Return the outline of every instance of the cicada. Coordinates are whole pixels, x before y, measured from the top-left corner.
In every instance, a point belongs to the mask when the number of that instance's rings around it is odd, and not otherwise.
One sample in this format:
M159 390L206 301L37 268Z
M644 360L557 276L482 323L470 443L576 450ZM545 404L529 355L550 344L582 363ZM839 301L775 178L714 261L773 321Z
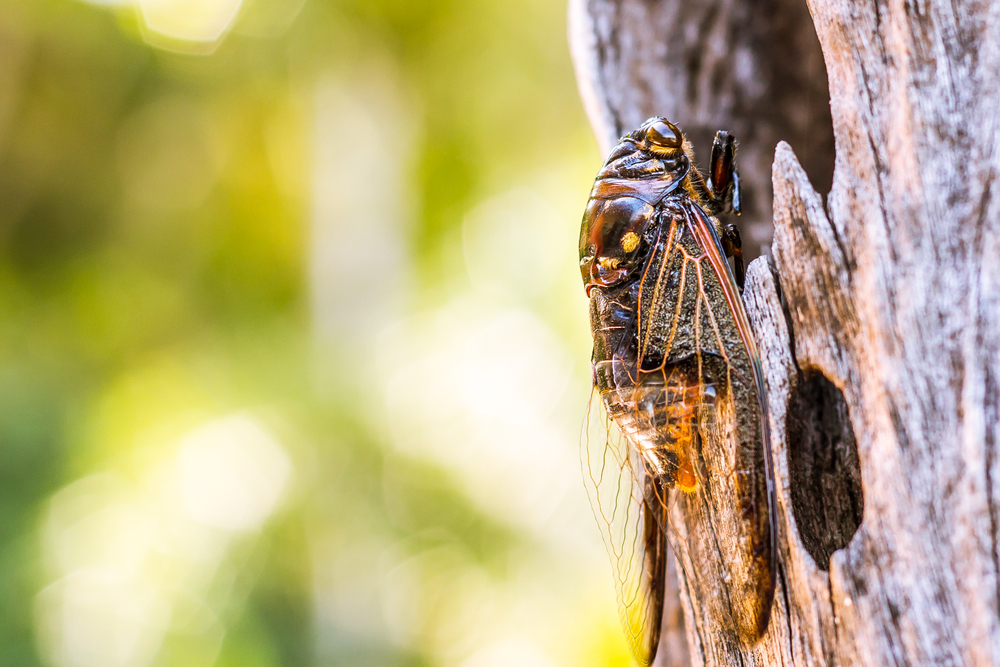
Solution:
M583 445L584 473L593 505L612 558L622 620L633 655L641 666L652 664L659 641L669 540L685 574L687 593L710 611L715 628L750 646L766 631L775 584L775 506L764 381L758 352L740 296L744 278L740 237L734 225L721 225L719 214L740 212L739 179L735 162L735 139L722 130L715 136L707 180L695 166L692 147L676 125L656 116L620 140L597 175L584 216L580 240L581 271L589 301L593 341L593 393Z

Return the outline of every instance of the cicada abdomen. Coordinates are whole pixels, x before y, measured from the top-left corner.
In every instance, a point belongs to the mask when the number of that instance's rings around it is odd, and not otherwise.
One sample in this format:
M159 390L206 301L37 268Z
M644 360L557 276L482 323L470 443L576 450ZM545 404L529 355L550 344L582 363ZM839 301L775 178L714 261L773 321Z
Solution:
M700 430L714 423L717 393L715 384L693 376L681 367L651 371L633 371L634 377L630 377L621 359L595 362L596 385L611 417L626 438L635 445L643 470L665 490L675 487L687 492L694 491L698 483L693 458ZM616 365L620 376L614 379Z
M652 118L620 141L598 175L584 217L580 241L581 270L590 302L590 318L594 338L593 377L598 429L589 426L584 439L585 471L591 498L616 568L623 622L638 663L647 664L655 656L663 593L655 593L666 564L665 535L669 534L691 595L699 597L710 624L745 644L757 641L767 627L774 586L775 567L774 506L764 385L756 347L736 285L743 277L738 235L732 226L723 227L714 216L740 206L732 136L719 132L712 154L711 178L707 183L693 164L690 147L678 129L662 118ZM734 256L735 278L725 256ZM622 510L626 495L633 510Z

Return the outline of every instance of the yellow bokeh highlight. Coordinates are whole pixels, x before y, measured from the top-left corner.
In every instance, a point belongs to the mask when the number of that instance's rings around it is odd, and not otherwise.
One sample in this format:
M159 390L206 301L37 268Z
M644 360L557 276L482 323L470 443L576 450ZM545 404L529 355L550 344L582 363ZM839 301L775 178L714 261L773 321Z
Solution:
M184 51L198 48L198 44L215 45L222 39L233 23L242 4L242 0L138 0L138 6L142 21L145 36L148 42L158 47Z

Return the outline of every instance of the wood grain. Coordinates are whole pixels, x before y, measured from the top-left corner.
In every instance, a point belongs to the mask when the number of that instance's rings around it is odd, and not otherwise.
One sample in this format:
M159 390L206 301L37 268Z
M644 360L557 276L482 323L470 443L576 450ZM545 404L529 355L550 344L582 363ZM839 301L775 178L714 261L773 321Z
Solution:
M696 621L705 602L684 594L688 573L678 576L690 655L663 652L660 665L1000 665L1000 558L997 547L1000 421L1000 210L994 191L1000 167L1000 4L984 2L811 0L807 6L782 0L691 3L636 0L571 0L571 35L581 92L597 134L604 146L651 114L666 115L686 129L702 152L715 129L731 129L740 141L739 163L748 196L748 215L760 243L773 249L773 268L763 258L751 263L744 299L757 338L768 388L778 501L780 569L770 627L762 642L750 648L701 631ZM818 35L828 78L831 115L823 122L827 86L822 69L814 70L809 35ZM816 189L826 191L830 122L837 155L827 205ZM773 214L773 245L766 237Z

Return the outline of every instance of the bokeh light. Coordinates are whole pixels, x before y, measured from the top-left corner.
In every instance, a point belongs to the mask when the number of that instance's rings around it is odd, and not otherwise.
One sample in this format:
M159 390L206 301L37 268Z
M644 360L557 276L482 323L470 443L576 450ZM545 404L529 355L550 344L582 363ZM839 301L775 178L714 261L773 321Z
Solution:
M208 54L215 50L234 23L245 0L84 0L89 3L111 7L131 7L139 20L142 35L145 42L154 47L176 52ZM275 0L257 0L262 4L272 4Z
M631 664L618 625L609 566L580 478L578 440L589 390L589 335L575 252L580 214L600 157L583 116L569 63L563 3L514 0L399 2L395 0L0 0L0 405L0 654L5 664L56 667L237 667L303 666L580 667Z
M242 4L242 0L137 0L144 28L151 43L156 43L157 37L187 42L215 43L221 39L232 24Z
M248 415L233 415L205 424L190 433L148 469L142 470L137 484L111 472L96 473L71 484L52 497L45 527L45 555L59 578L37 595L36 619L43 656L52 665L71 667L141 667L152 664L170 628L192 636L202 660L210 665L219 649L224 630L219 620L234 591L213 595L212 585L235 574L226 564L230 543L248 531L258 531L276 507L291 473L291 462L281 445Z

